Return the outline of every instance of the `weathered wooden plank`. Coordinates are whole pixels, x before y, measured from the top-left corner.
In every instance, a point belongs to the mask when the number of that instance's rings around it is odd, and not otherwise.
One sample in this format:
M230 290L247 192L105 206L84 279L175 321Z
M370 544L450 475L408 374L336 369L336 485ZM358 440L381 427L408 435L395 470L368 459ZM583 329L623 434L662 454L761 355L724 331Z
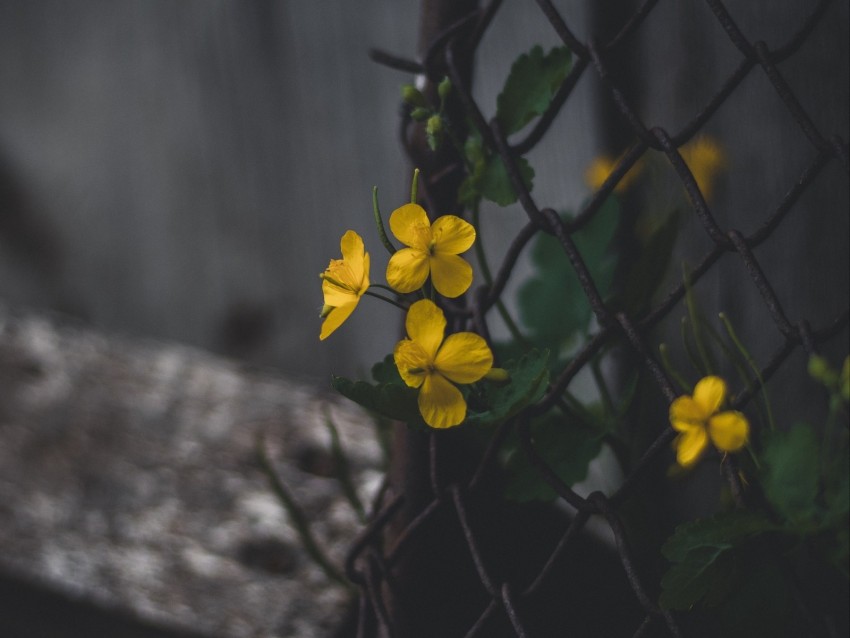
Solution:
M152 342L142 343L106 337L39 317L14 314L0 308L0 548L0 572L52 587L72 598L129 613L163 628L188 629L210 636L326 636L343 615L348 596L308 559L286 513L273 496L254 456L255 435L264 431L277 469L315 523L315 533L337 563L359 526L335 479L328 477L328 434L324 421L326 412L338 427L362 496L367 497L379 481L379 452L368 417L321 392L187 348Z

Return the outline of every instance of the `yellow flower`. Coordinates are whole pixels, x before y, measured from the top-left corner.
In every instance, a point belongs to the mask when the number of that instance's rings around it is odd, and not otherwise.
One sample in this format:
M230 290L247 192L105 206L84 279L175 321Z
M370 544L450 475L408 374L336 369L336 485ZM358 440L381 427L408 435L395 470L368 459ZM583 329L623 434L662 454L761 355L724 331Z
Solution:
M722 149L715 141L708 137L699 137L681 148L681 155L691 171L698 186L704 197L708 200L711 196L715 177L726 164L725 158Z
M593 160L586 170L584 174L586 183L594 190L599 189L615 167L618 162L607 156L599 156ZM641 163L638 162L627 172L614 188L615 192L620 193L629 188L641 171Z
M739 451L748 442L749 424L745 416L737 411L719 411L725 399L726 385L724 380L715 376L707 376L698 382L694 390L693 396L680 396L672 402L669 409L669 416L672 427L680 433L674 442L678 463L685 468L695 464L707 446L710 439L717 449L727 452Z
M484 339L477 334L465 332L450 335L444 339L446 321L442 310L430 300L419 300L410 307L405 322L408 338L398 342L394 350L394 360L402 378L409 387L419 388L418 405L423 418L428 425L435 428L448 428L462 423L466 416L466 403L460 391L454 384L468 384L476 382L486 375L493 365L493 355Z
M349 230L343 236L340 243L342 259L332 259L327 268L321 275L324 304L321 316L324 320L321 328L320 339L324 340L338 328L351 314L370 285L369 278L370 258L364 247L364 242L356 232Z
M390 258L386 273L387 281L392 288L401 293L409 293L421 288L430 274L434 288L442 295L451 298L458 297L468 289L472 281L472 267L459 254L469 249L475 241L476 233L472 225L455 215L446 215L438 218L431 224L424 209L416 204L407 204L392 212L389 222L392 233L408 247L400 249Z

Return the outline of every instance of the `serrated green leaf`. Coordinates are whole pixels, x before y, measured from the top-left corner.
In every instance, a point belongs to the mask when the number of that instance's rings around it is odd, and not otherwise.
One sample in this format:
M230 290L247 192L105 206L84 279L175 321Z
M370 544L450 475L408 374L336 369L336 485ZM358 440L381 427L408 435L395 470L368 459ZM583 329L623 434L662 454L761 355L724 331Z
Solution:
M659 600L661 606L666 609L685 610L690 609L698 600L705 608L721 604L732 587L735 571L735 563L729 546L717 547L702 546L688 552L681 562L674 564L667 572L662 579L663 590Z
M570 51L565 47L554 48L544 55L542 47L537 45L527 53L521 55L515 60L502 91L497 98L497 110L496 117L506 136L519 130L536 117L545 113L553 97L569 72L571 63Z
M504 365L510 374L510 381L503 385L486 383L482 400L490 409L480 413L470 413L467 418L467 423L483 426L501 422L513 416L526 406L540 398L545 391L549 380L548 351L531 350L517 361Z
M778 432L769 438L763 454L762 482L766 496L776 510L792 523L801 524L811 523L818 515L817 497L819 488L819 447L812 429L805 425L796 425L787 432Z
M534 422L531 427L535 447L543 458L564 483L572 485L586 479L589 464L600 452L602 444L602 433L593 431L568 423L562 416L550 415ZM505 493L507 498L520 502L553 500L557 495L532 464L516 442L516 447L507 462L508 478Z
M480 178L479 187L481 195L486 199L504 207L515 203L518 197L508 175L507 170L501 158L497 155L490 155ZM533 186L534 171L525 158L520 157L516 159L517 166L526 187L530 192Z
M747 511L735 511L717 515L711 518L694 521L680 525L662 548L662 554L673 563L662 579L661 606L668 609L689 609L695 605L712 606L720 604L733 586L735 574L735 551L759 534L775 530L776 526L762 515Z
M673 535L665 542L661 553L672 562L682 561L687 553L698 547L730 547L756 533L776 529L762 514L746 511L732 511L718 514L712 517L684 523L678 526Z
M575 272L557 239L548 235L540 234L531 251L536 273L520 287L518 295L521 321L531 333L536 342L553 348L556 352L568 345L576 335L586 332L592 314L589 304ZM573 239L600 292L604 296L610 287L616 265L616 257L609 251L620 217L619 205L616 198L610 197L590 222L573 235Z

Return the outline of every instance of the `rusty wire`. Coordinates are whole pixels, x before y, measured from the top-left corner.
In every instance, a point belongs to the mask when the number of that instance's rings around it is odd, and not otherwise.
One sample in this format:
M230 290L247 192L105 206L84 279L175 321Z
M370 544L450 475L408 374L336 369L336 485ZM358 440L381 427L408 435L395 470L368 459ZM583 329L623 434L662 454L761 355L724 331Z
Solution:
M554 570L557 562L595 513L602 516L613 535L622 569L645 616L632 635L641 637L662 628L671 636L684 636L675 616L659 608L635 561L616 505L645 477L676 434L668 427L649 445L616 492L607 497L598 491L583 498L559 478L535 447L528 420L556 406L573 377L604 348L616 342L630 347L667 404L678 395L644 336L669 314L687 293L685 283L676 286L657 306L636 317L614 312L605 304L571 236L594 216L622 178L651 149L664 155L684 187L693 211L713 245L691 272L691 285L703 278L726 252L737 255L783 340L747 388L738 393L733 408L745 406L797 348L813 355L821 344L847 328L849 311L813 329L806 320L791 322L753 251L773 235L802 194L828 164L835 161L848 171L847 141L820 132L786 82L776 64L795 54L825 15L829 0L820 0L787 42L772 49L764 42L749 42L721 0L705 0L709 8L742 58L736 68L689 122L676 132L645 124L612 77L606 58L643 23L658 2L645 0L609 42L580 42L549 0L536 0L539 7L576 61L548 108L524 138L512 147L494 119L488 122L462 81L455 60L458 47L475 47L502 2L494 0L435 39L421 64L373 50L372 59L399 70L430 74L429 66L439 60L453 78L464 110L486 145L501 156L528 221L509 247L493 281L476 292L466 307L449 308L456 318L470 322L486 337L489 333L484 315L498 300L521 253L538 231L555 235L574 269L600 328L552 383L544 397L496 430L468 485L443 484L435 439L431 434L430 471L431 500L394 538L394 544L386 547L383 532L401 509L403 497L397 496L383 505L348 553L345 575L361 589L358 636L366 636L377 627L387 636L398 635L385 605L394 588L392 570L414 539L439 512L452 514L459 525L482 588L489 599L465 634L469 638L482 635L491 619L501 613L517 636L530 636L522 608ZM678 149L694 137L747 76L759 67L816 153L773 211L751 235L720 226ZM535 146L544 136L583 74L596 72L635 138L608 178L569 224L547 207L539 207L522 180L515 159ZM467 509L509 431L514 429L529 460L558 496L578 511L529 584L500 580L488 565L479 540L482 530L476 530ZM725 473L733 494L740 494L739 478L733 464L727 464ZM471 25L472 35L460 42L460 28Z

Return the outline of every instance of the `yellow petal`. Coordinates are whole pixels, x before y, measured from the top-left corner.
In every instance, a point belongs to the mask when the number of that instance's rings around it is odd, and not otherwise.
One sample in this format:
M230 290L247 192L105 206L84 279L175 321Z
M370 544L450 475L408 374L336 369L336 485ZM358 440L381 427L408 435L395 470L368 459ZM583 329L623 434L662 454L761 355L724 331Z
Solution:
M358 304L359 298L355 296L354 301L342 306L333 308L323 321L320 334L320 340L324 340L338 328L352 313Z
M417 248L424 251L428 251L431 238L430 221L425 210L417 204L407 204L395 210L390 216L389 224L393 233L401 242L410 247Z
M387 266L386 277L388 284L395 290L401 293L408 293L420 289L424 284L429 274L429 258L427 253L413 248L404 248L394 253L391 257Z
M362 265L362 271L360 274L360 279L359 283L358 294L361 295L369 288L370 284L369 276L370 268L370 257L368 253L364 253Z
M677 461L682 467L688 467L692 465L699 459L707 444L708 439L704 428L700 427L695 427L679 435L675 441Z
M473 275L472 266L462 258L456 255L438 253L430 258L430 266L432 282L437 292L446 297L455 298L467 291L472 282Z
M352 303L360 298L357 294L346 288L341 288L331 281L325 280L322 283L323 301L325 305L329 306L340 307Z
M737 411L726 411L711 417L708 424L708 433L714 445L722 451L733 452L740 450L747 442L749 431L748 421L744 415Z
M366 255L363 239L355 232L349 229L342 237L340 245L342 256L359 280L364 270L364 259Z
M428 425L435 428L446 428L458 425L466 418L466 404L460 391L440 374L436 373L427 376L419 392L418 405L423 418Z
M707 376L700 380L695 387L693 395L694 400L704 412L706 418L719 410L725 399L726 393L726 383L722 378L715 376Z
M415 388L421 386L428 372L430 362L425 352L420 345L410 340L405 339L397 343L393 353L395 364L402 378L407 385Z
M415 302L409 309L405 322L405 326L409 337L421 347L425 353L429 365L433 364L439 347L443 340L446 325L446 321L442 310L433 302L427 299Z
M475 228L469 223L454 215L445 215L438 218L431 227L431 231L434 243L434 252L452 254L456 255L464 252L472 246L476 237Z
M691 396L681 396L674 400L669 407L669 418L672 425L677 431L685 431L696 425L702 427L709 415L704 412L700 405L697 404Z
M479 335L467 332L453 334L447 337L438 351L434 362L436 370L455 383L464 384L474 383L480 379L491 369L493 362L493 355L485 340Z

